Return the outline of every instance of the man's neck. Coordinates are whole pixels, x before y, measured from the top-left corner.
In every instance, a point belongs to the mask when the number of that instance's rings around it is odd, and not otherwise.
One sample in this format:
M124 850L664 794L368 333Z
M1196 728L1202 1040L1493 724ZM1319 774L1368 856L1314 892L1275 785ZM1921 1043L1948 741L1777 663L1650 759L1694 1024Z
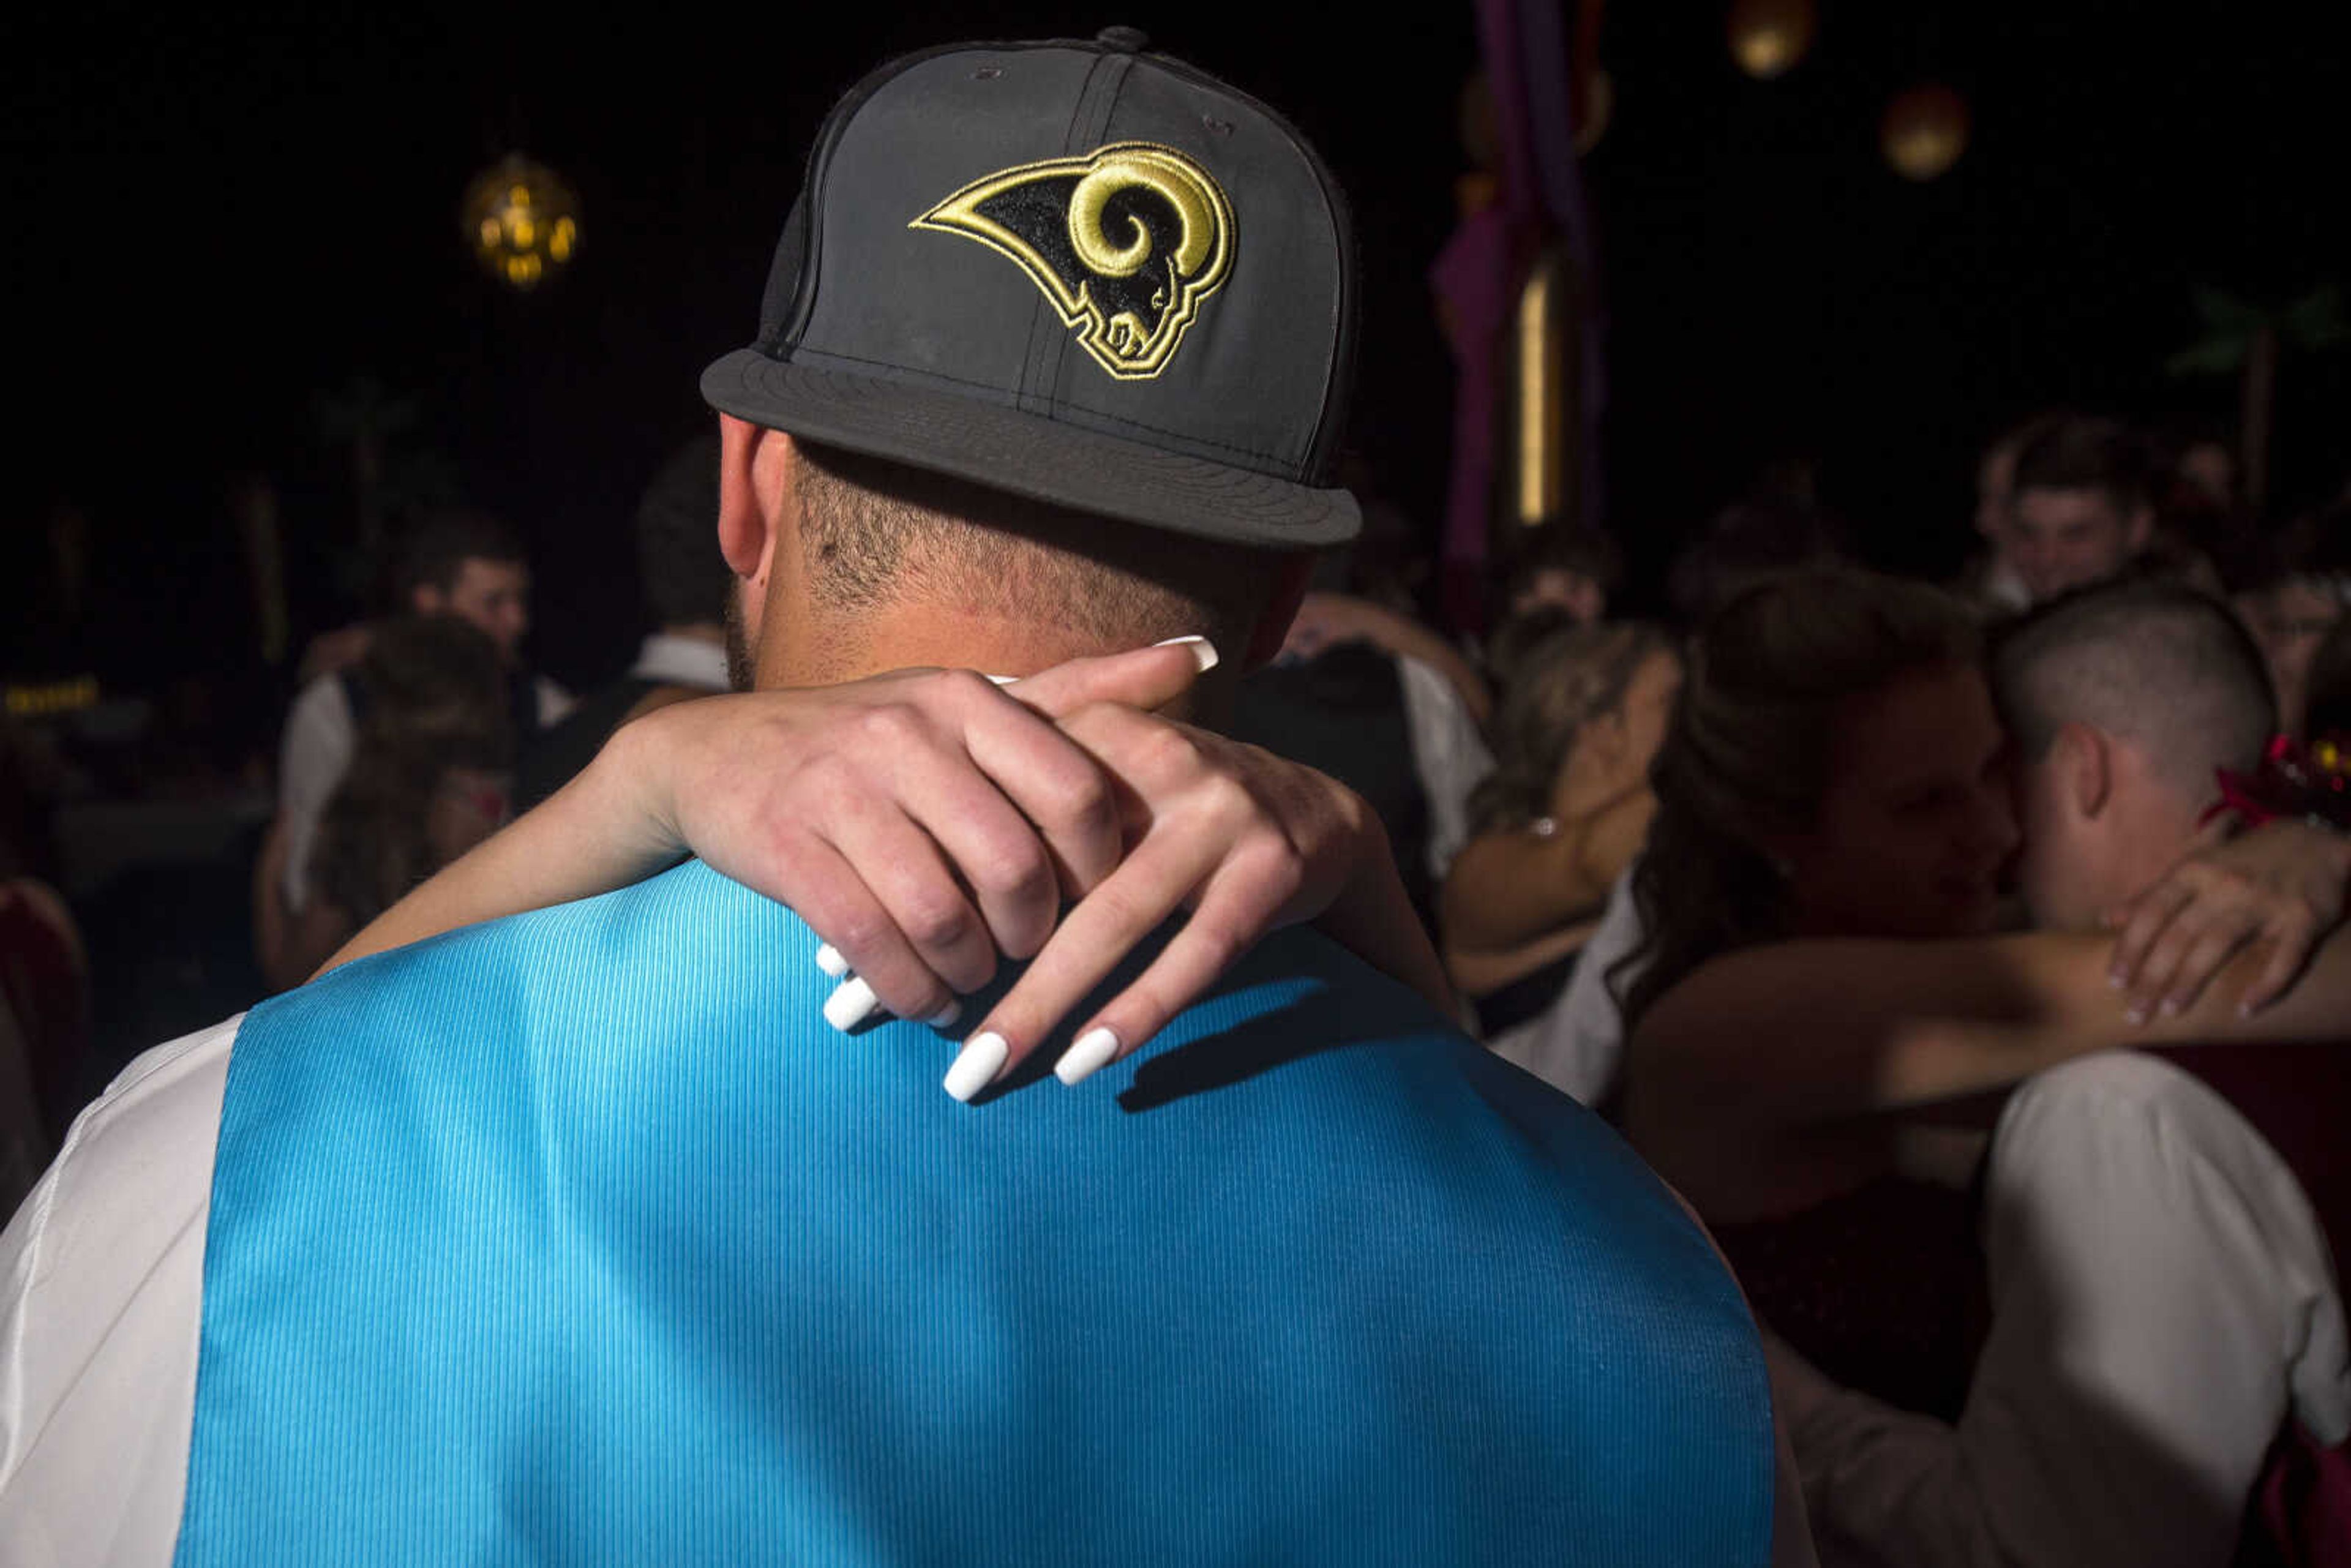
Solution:
M758 666L760 686L792 686L837 684L904 669L930 667L966 668L1018 678L1072 658L1117 651L1067 627L1012 622L935 604L895 604L855 614L810 616L767 641Z
M1156 640L1144 634L1126 643L1107 644L1071 625L1016 622L935 604L895 604L877 611L850 615L813 616L763 641L755 684L760 689L836 685L900 670L925 668L971 669L998 678L1021 678L1076 658L1130 651ZM1217 673L1163 711L1171 716L1211 725L1228 705Z

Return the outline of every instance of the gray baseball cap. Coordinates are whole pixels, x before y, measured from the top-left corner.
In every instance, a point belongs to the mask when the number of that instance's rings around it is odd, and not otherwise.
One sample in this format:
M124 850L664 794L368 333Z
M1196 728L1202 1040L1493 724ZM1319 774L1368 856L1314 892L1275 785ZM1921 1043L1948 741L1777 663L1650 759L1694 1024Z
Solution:
M1357 287L1346 205L1328 171L1300 134L1263 105L1114 27L1094 40L958 45L892 61L854 88L828 118L774 257L756 343L713 362L700 382L709 404L750 422L1111 518L1264 547L1322 547L1352 538L1361 524L1354 498L1329 483L1352 375Z

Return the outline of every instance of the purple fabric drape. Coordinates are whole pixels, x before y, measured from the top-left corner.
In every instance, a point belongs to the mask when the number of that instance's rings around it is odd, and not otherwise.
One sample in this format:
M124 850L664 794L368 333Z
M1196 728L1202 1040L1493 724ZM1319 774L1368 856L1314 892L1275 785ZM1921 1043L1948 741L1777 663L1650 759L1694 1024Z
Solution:
M1444 615L1455 626L1475 626L1481 617L1501 367L1507 349L1507 331L1527 266L1554 237L1565 245L1583 289L1580 513L1588 523L1599 522L1601 493L1596 436L1603 389L1596 258L1573 141L1573 77L1558 0L1475 0L1481 51L1492 94L1502 162L1499 201L1464 218L1430 273L1457 364L1452 471L1440 553Z

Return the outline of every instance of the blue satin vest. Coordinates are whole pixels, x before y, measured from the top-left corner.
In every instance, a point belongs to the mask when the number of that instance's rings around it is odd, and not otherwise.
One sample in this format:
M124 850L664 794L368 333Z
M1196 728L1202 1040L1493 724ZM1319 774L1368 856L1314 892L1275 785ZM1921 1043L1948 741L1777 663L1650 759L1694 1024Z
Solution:
M196 1406L178 1562L184 1568L282 1563L1763 1563L1770 1552L1772 1467L1767 1384L1751 1325L1727 1272L1667 1193L1599 1121L1446 1027L1420 1001L1305 930L1267 941L1145 1052L1072 1090L1046 1077L966 1107L938 1088L955 1042L909 1023L844 1038L821 1022L814 936L789 913L692 863L622 893L471 930L357 964L253 1010L231 1055L208 1231Z

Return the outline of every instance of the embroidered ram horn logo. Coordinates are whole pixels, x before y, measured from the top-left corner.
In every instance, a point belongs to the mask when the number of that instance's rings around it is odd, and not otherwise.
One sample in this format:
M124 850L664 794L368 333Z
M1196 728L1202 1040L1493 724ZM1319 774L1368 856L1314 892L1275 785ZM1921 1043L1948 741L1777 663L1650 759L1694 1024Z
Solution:
M909 227L960 235L987 245L1022 267L1103 370L1118 379L1153 378L1168 363L1204 300L1226 280L1234 249L1234 213L1221 190L1200 165L1171 148L1142 141L1106 145L1090 155L1030 163L998 172L968 184L913 222Z

